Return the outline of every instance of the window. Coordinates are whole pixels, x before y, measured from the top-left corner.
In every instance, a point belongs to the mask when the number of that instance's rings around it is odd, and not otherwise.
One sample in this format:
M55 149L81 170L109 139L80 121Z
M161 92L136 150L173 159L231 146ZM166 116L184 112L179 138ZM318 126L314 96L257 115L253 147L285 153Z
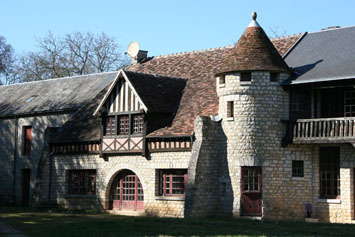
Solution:
M339 147L321 147L319 152L320 178L320 198L334 199L340 197L340 151Z
M261 168L259 167L242 167L242 191L245 192L260 192L261 190Z
M30 126L27 126L23 127L23 143L24 141L23 154L25 155L29 155L31 152L31 148L32 132L32 127Z
M119 134L122 135L128 135L129 133L130 128L129 130L130 122L129 117L128 115L126 116L119 116Z
M244 72L246 73L241 73L240 81L251 81L251 73L249 72Z
M219 75L219 83L220 85L224 85L225 83L225 75L221 75L220 77Z
M307 103L308 103L307 95L305 91L293 91L292 96L292 100L291 98L292 104L291 103L292 109L292 111L295 112L306 112L308 109Z
M345 91L344 94L344 103L345 101L344 110L344 116L347 117L351 117L355 116L355 91L351 90L352 91Z
M106 117L105 130L105 135L115 135L116 131L116 121L114 116L109 116L111 117Z
M293 160L292 163L292 177L304 177L304 163L303 161Z
M159 195L162 196L184 196L186 192L187 174L187 170L185 169L167 169L165 170L159 170Z
M233 118L234 116L234 106L233 101L228 101L227 104L227 118Z
M69 170L69 186L68 193L71 194L89 194L93 195L95 194L96 186L96 170Z
M277 82L278 80L278 73L271 72L270 75L270 81L273 82Z
M134 115L133 118L133 134L142 133L143 131L143 116L141 115Z

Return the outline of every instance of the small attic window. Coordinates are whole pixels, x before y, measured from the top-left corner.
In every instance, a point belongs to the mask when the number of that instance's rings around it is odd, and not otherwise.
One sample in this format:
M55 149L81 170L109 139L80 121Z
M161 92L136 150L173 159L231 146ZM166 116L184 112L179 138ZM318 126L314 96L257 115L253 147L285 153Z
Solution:
M33 95L27 99L26 102L27 103L31 103L29 102L33 101L33 98L34 100L37 96L38 95Z
M224 85L225 83L225 75L221 75L220 77L219 75L219 83L220 85Z
M241 73L240 81L244 82L245 81L251 81L251 72L243 72L245 73Z
M270 75L270 82L277 82L278 80L278 75L280 74L273 72L271 72Z

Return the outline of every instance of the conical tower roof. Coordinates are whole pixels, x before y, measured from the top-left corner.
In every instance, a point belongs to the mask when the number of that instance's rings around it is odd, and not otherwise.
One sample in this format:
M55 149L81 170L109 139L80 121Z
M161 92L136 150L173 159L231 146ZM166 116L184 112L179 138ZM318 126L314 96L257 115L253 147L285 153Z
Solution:
M218 74L237 71L265 71L282 72L286 72L291 71L274 46L264 31L256 21L256 14L254 11L252 15L252 20L235 46L231 49L230 53L225 61L220 68L217 73Z

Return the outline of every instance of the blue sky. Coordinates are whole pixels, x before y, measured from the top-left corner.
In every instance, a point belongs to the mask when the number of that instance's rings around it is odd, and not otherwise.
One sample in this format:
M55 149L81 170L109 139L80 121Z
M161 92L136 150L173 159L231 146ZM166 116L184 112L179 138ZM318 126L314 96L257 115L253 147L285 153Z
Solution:
M350 26L355 25L355 1L301 0L294 1L278 0L229 1L225 0L178 0L115 1L103 0L99 1L83 0L0 0L1 4L0 22L1 22L0 32L14 48L16 53L20 53L33 50L36 42L36 37L42 37L50 31L58 36L77 31L98 33L103 32L115 38L124 52L131 41L138 41L142 49L148 50L150 56L218 47L235 44L251 19L251 12L255 10L258 14L258 21L269 36L273 36L269 28L278 28L278 34L293 34L307 31L312 32L331 26Z

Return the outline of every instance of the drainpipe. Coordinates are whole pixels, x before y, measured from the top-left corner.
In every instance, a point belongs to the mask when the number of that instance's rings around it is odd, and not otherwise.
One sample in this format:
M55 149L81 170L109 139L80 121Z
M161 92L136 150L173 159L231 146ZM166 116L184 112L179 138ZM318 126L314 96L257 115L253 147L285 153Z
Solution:
M17 167L17 159L18 137L18 119L16 115L14 116L15 124L14 141L14 150L13 157L14 161L13 168L13 187L12 194L13 204L16 205L16 185Z
M49 177L48 192L48 208L52 207L51 206L51 194L52 178L52 167L53 159L52 161L53 153L54 152L50 152L49 159Z

